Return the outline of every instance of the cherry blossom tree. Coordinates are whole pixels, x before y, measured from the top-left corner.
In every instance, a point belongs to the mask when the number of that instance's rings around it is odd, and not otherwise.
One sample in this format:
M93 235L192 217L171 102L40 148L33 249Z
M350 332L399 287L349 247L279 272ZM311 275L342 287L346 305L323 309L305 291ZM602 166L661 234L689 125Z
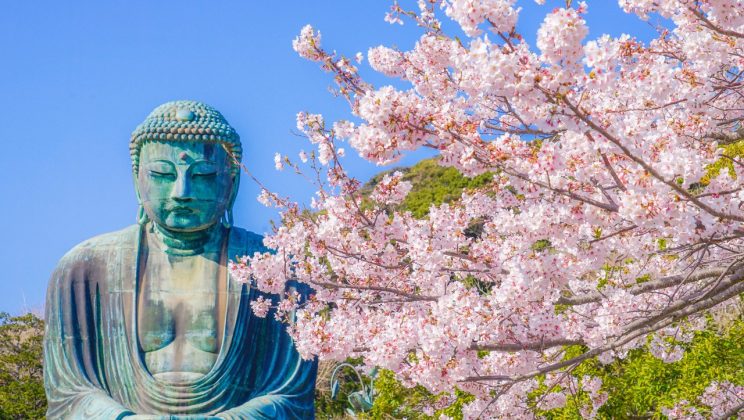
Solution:
M565 404L566 398L580 391L590 398L583 415L593 417L606 399L600 379L570 375L582 361L595 358L606 364L646 345L656 356L671 363L683 356L681 344L706 325L706 317L737 303L744 290L744 218L742 181L744 163L725 149L744 136L744 5L741 0L620 0L621 8L643 19L660 15L670 26L658 28L658 37L647 43L628 35L587 40L587 4L567 1L565 7L546 11L533 49L516 30L520 9L514 0L421 0L409 10L395 2L385 20L395 24L406 20L421 27L421 37L410 52L379 45L365 54L371 67L407 87L375 86L364 80L355 64L366 57L348 58L322 48L320 32L307 25L292 44L297 53L333 75L339 95L349 101L351 120L327 123L320 114L298 113L297 126L313 146L296 159L277 155L276 166L303 174L318 189L309 210L264 188L258 200L281 209L282 223L264 242L276 252L249 256L230 268L234 275L277 297L251 306L259 317L276 305L279 317L296 319L288 325L302 356L328 359L363 358L365 366L391 369L402 382L449 395L456 388L476 396L464 409L465 418L492 417L521 418ZM424 219L396 209L411 187L398 173L388 174L368 197L343 167L344 145L377 165L393 163L406 152L426 148L438 151L440 165L452 166L469 176L490 173L493 181L453 202L431 207ZM731 386L725 413L735 413L744 403L743 387ZM310 285L316 292L307 298L285 291L289 277ZM453 19L466 36L444 33L440 19ZM723 160L728 168L713 176L705 169Z

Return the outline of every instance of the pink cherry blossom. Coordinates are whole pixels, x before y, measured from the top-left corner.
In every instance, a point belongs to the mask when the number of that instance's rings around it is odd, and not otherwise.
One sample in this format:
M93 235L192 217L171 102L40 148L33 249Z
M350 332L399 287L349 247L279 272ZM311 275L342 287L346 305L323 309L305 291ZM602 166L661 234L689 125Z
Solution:
M281 154L277 153L275 153L274 157L274 161L275 169L278 170L283 170L284 166L283 160Z
M492 30L498 32L508 32L512 30L516 24L519 10L513 8L515 0L461 0L459 1L443 1L442 6L448 16L457 22L468 36L478 36L481 32L479 27L485 20L492 26Z
M391 77L399 77L405 74L405 59L402 53L390 48L383 46L379 46L369 49L367 55L370 66L375 70Z
M269 310L271 309L272 303L271 299L267 299L260 295L258 298L252 301L250 305L253 312L257 317L263 318L267 315Z
M725 381L723 382L712 382L705 390L698 400L699 404L707 407L710 411L710 417L704 415L688 401L682 400L673 407L665 407L661 412L671 420L680 419L688 419L701 420L707 418L714 418L719 419L735 417L740 419L744 418L744 413L741 409L744 402L744 387Z
M321 36L320 32L314 30L311 25L306 25L302 30L299 36L293 40L292 45L293 48L301 57L312 60L317 60L323 55L319 52Z
M699 401L711 409L711 414L716 418L724 418L738 413L739 418L744 417L744 412L739 410L744 402L744 386L735 385L729 382L712 382L706 389Z
M402 181L403 175L401 172L396 172L391 175L385 175L372 193L371 198L377 202L383 204L399 204L405 197L412 188L412 184L407 181Z
M557 64L561 63L570 64L576 64L582 56L583 52L581 42L588 33L588 29L578 10L572 9L557 9L547 16L538 31L537 46L541 50L543 59L552 64Z

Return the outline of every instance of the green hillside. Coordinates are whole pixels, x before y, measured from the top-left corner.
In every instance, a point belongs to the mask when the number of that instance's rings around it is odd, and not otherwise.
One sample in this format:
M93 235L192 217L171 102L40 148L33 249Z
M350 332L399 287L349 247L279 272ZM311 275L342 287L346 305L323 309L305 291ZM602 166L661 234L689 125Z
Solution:
M362 189L362 194L369 194L385 175L398 171L404 174L403 180L412 183L412 189L407 196L401 206L403 210L409 211L417 218L425 217L428 213L431 205L437 205L454 200L459 199L463 191L483 186L492 179L492 174L485 174L470 178L463 175L455 168L439 166L437 158L423 160L411 167L399 167L379 173L367 182Z

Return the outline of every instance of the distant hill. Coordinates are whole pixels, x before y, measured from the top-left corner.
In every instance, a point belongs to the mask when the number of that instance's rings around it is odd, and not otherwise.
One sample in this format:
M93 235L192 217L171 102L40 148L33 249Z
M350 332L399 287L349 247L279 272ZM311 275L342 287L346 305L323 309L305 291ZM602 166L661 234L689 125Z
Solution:
M412 183L412 189L402 204L402 209L410 211L414 217L421 218L427 216L431 205L437 205L459 199L463 191L483 186L492 179L492 173L484 174L471 178L464 176L456 169L452 167L444 167L439 165L437 157L423 160L411 167L399 167L384 171L371 178L363 187L361 193L367 196L385 175L398 171L404 174L402 179Z

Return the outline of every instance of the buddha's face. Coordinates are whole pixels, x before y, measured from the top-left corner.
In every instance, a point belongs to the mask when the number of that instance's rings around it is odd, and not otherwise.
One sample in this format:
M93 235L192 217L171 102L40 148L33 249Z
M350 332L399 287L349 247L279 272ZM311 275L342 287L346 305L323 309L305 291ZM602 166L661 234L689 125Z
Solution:
M139 168L136 181L140 202L150 219L162 227L176 232L192 232L205 229L219 222L229 202L233 185L229 156L221 145L197 142L147 142L141 147Z

